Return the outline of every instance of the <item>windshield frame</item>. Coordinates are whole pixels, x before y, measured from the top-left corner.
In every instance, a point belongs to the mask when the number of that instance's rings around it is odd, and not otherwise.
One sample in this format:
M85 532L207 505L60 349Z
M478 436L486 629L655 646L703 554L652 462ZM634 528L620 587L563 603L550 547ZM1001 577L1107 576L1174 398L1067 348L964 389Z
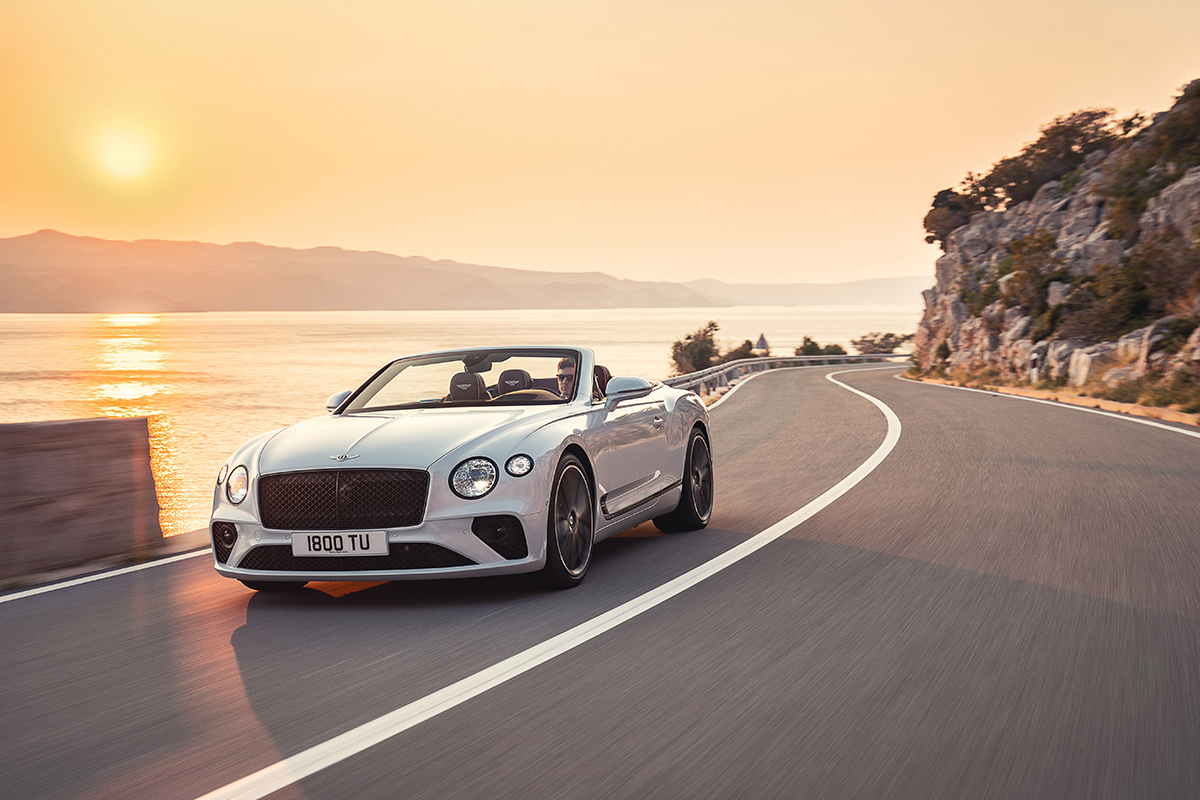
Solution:
M569 404L579 397L584 359L580 349L571 347L496 346L433 352L396 359L383 366L346 398L336 414L376 413L399 410L416 409L479 408L483 407L508 408L527 406L555 406ZM484 375L490 374L492 365L499 365L514 357L537 357L556 362L565 357L571 357L576 363L576 379L569 396L531 402L498 402L504 395L478 400L462 400L450 401L445 398L376 406L368 404L380 391L405 370L414 367L459 362L460 371L475 372L478 365L485 364L490 368L479 372ZM504 356L497 361L494 356Z

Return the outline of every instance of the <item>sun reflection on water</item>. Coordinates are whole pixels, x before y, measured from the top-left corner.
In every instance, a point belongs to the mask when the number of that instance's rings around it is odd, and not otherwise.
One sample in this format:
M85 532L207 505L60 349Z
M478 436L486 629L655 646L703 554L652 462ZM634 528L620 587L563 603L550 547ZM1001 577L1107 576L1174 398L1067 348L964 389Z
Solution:
M159 521L164 537L185 532L186 506L182 482L172 404L175 388L161 373L166 371L172 354L165 333L159 328L160 316L145 314L118 314L101 317L100 323L110 330L100 330L94 340L93 369L89 372L86 404L88 416L123 417L148 417L150 457L160 508Z

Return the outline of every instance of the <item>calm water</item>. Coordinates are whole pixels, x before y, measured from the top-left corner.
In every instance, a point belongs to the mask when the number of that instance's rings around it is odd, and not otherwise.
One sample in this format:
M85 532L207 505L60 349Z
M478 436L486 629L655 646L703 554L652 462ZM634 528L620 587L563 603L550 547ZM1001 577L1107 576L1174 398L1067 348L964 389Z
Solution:
M921 315L920 304L907 305L521 311L270 312L139 315L50 315L0 314L0 422L22 422L105 416L150 416L153 464L162 511L162 527L167 536L206 526L214 477L227 456L249 436L324 413L324 401L332 392L355 387L385 362L400 355L443 348L492 344L589 344L613 374L660 378L669 375L669 345L713 318L719 322L724 349L764 334L775 354L790 355L804 336L849 347L850 340L871 331L913 332Z

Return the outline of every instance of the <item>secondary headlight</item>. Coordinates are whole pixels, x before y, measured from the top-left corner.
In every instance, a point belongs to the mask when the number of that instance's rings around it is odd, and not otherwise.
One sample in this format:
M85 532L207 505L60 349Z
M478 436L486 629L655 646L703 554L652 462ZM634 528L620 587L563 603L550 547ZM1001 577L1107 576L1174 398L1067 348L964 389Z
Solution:
M495 464L488 458L471 458L458 465L452 473L450 479L450 486L454 493L465 499L474 499L482 497L492 490L498 477L498 470Z
M506 463L505 468L508 473L516 477L520 477L528 474L533 469L533 460L529 455L519 454L510 458Z
M248 492L248 486L249 482L247 469L243 466L237 466L229 475L226 490L227 496L230 501L235 504L240 504L245 498Z

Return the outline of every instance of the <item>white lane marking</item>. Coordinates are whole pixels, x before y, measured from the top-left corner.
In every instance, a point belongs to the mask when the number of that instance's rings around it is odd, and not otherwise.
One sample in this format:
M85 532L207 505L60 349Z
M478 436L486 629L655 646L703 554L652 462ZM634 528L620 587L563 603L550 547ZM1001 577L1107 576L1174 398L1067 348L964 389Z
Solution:
M189 552L141 564L121 568L31 589L0 596L0 604L11 601L100 580L175 562L201 555L211 554L209 547Z
M461 704L536 667L637 616L736 563L785 534L833 503L871 473L891 453L901 433L900 419L882 401L834 379L833 375L864 370L843 370L825 375L828 380L870 401L883 412L888 424L884 442L855 470L813 501L741 544L665 584L550 639L427 696L207 794L198 800L257 800L342 761Z
M1154 420L1068 403L986 390L945 384L928 383L908 380L897 374L896 378L907 382L928 386L955 389L986 394L991 396L1016 399L1049 405L1058 408L1071 409L1153 427L1200 439L1200 432L1191 431L1162 423Z
M757 377L775 372L814 369L828 369L830 365L806 365L794 367L783 367L753 373L739 379L738 383L707 407L710 411L721 404L726 399L751 380ZM893 363L887 366L862 368L849 370L843 370L832 374L841 374L845 372L868 371L897 367L903 368L902 364Z

